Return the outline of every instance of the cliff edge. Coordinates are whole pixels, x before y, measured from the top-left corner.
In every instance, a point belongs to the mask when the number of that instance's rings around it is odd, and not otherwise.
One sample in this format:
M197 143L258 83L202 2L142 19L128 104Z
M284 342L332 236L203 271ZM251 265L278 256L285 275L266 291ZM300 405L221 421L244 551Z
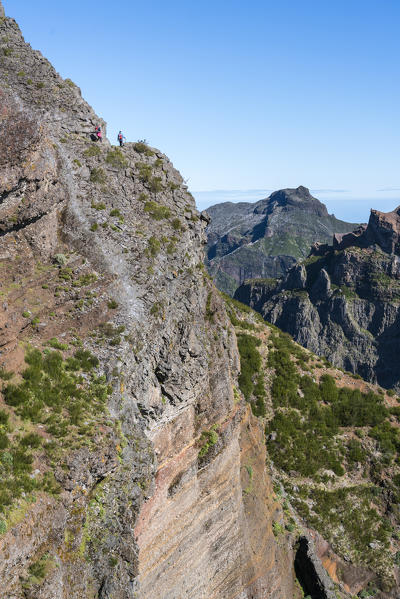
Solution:
M116 149L105 139L101 145L91 139L95 126L107 127L84 100L78 87L69 79L63 80L44 57L25 42L15 21L5 17L0 3L0 355L0 477L0 588L6 599L133 599L220 598L285 599L300 594L295 584L292 538L275 539L271 522L282 512L265 465L264 431L236 389L239 364L235 335L220 297L203 270L206 217L197 212L194 201L180 175L163 153L139 141ZM247 477L249 464L258 475L250 492Z

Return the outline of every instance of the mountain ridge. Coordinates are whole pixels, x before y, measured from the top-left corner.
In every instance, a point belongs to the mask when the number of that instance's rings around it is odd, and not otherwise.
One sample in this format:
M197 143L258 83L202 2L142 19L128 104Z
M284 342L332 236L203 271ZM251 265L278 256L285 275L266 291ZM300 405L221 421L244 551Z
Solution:
M320 355L325 355L336 365L362 375L366 380L377 381L385 387L399 386L400 374L395 357L398 351L398 320L400 247L399 242L400 229L399 208L387 213L372 210L368 225L363 225L351 233L333 236L333 244L314 244L307 260L293 267L282 281L272 280L266 281L250 280L238 289L235 297L259 310L265 318L290 333L300 343Z
M0 574L2 594L9 599L163 599L242 596L275 599L301 595L295 586L294 551L290 534L276 542L272 527L273 516L282 514L281 504L273 500L272 481L266 469L263 427L236 390L239 362L235 337L222 300L203 269L206 216L199 213L183 179L164 153L140 141L120 148L112 147L106 136L106 124L82 98L79 88L69 79L62 79L44 57L26 44L14 19L0 17L0 452ZM249 463L257 474L250 496L246 492ZM104 132L103 143L92 141L94 130L100 124ZM258 526L261 513L265 527Z
M207 248L207 266L211 275L219 288L232 295L236 287L247 278L283 276L296 260L306 256L312 243L316 241L327 241L336 232L346 232L355 228L353 224L338 220L334 215L329 215L324 204L312 196L307 188L301 186L295 189L289 188L274 192L267 198L254 203L224 203L213 206L207 209L212 221L207 230L208 241Z
M396 396L331 368L299 346L249 308L221 295L210 280L203 263L207 214L199 213L181 176L164 153L139 141L121 148L91 140L95 125L104 123L86 103L72 81L62 79L42 56L30 48L13 20L0 18L0 473L0 578L6 599L169 599L186 598L297 599L309 594L326 599L347 599L356 593L370 593L378 599L394 599L398 593L398 465L394 458L398 409Z

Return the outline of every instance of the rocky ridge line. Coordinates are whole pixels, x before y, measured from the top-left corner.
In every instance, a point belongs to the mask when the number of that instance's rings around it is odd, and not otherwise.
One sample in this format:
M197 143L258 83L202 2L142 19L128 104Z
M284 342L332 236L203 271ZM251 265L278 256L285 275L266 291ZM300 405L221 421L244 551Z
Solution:
M300 595L295 586L291 535L277 542L272 531L273 516L281 513L266 467L263 430L235 389L239 367L236 339L221 299L203 270L206 215L200 215L182 178L165 155L143 143L128 144L122 149L90 141L95 125L105 125L83 99L75 83L61 78L43 56L26 44L14 20L0 16L0 261L2 302L0 309L0 375L3 380L0 401L1 428L0 475L9 482L0 495L0 577L7 599L167 599L203 597L277 599ZM259 473L251 493L246 492L249 463Z
M372 209L368 225L362 226L352 233L334 236L333 245L315 244L307 260L293 267L282 281L273 280L265 281L257 280L247 281L236 293L235 297L257 309L269 321L291 334L299 343L320 355L325 356L335 365L360 375L367 380L377 381L386 388L398 387L400 379L400 371L396 358L399 348L400 315L398 306L400 297L400 249L399 240L400 230L399 207L392 212L384 213Z
M351 231L353 224L343 222L328 214L325 205L311 195L307 188L301 186L295 189L285 189L274 192L267 198L253 204L244 202L236 204L228 202L215 205L207 209L212 221L207 230L208 241L207 264L209 271L220 290L232 295L237 287L247 278L282 277L297 260L307 257L311 243L329 241L333 233Z

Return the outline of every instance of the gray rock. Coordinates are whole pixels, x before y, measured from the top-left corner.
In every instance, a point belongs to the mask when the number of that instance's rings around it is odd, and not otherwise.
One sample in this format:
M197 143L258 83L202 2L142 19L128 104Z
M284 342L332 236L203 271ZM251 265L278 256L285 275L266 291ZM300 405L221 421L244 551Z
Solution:
M337 220L333 215L329 215L324 204L312 196L307 188L301 186L295 189L284 189L273 193L267 198L253 204L244 202L237 203L225 202L207 208L212 221L207 229L208 241L207 255L209 272L220 289L232 295L238 286L248 279L280 277L284 276L297 260L307 257L311 243L319 240L328 242L335 232L347 232L355 228L353 224Z
M290 269L285 280L285 288L294 290L295 289L306 289L307 276L305 267L301 264L297 264L292 268Z

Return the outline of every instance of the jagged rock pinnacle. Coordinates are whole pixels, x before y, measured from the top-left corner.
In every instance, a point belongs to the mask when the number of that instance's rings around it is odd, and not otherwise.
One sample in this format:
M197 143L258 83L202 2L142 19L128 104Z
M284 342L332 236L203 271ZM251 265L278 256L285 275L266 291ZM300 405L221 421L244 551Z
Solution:
M0 18L3 17L5 17L5 13L4 8L2 4L1 0L0 1Z

